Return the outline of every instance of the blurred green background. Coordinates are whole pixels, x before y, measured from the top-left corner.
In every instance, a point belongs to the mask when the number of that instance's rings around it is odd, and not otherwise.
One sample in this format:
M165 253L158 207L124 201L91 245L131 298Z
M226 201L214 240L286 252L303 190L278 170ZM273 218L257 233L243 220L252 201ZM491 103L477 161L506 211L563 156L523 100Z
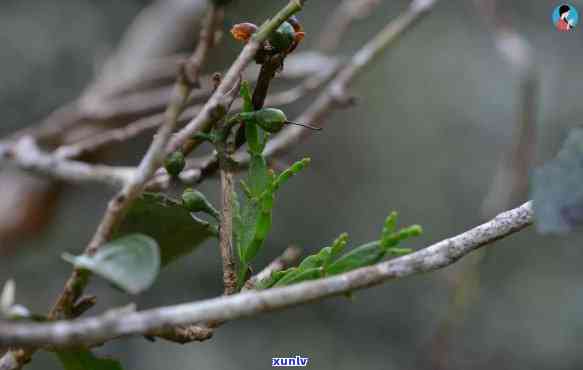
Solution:
M358 105L332 114L324 131L313 135L284 158L289 161L310 155L313 165L283 189L274 213L274 227L261 262L266 263L292 243L309 251L318 249L346 230L354 245L377 238L384 218L392 210L399 210L402 224L421 223L426 233L412 244L416 249L461 232L483 221L480 210L498 164L511 142L518 94L518 76L496 51L491 34L471 1L444 0L394 47L368 69L350 90L360 99ZM308 355L312 369L580 369L583 365L579 339L583 339L583 286L581 237L575 235L563 238L539 236L532 228L495 244L480 263L471 268L472 257L440 272L400 280L357 293L352 301L339 297L314 304L228 323L219 329L212 340L183 346L134 338L111 342L97 352L120 358L126 369L268 369L274 356ZM77 0L3 0L0 6L0 134L5 134L38 121L52 110L76 97L93 76L96 63L116 45L128 23L149 1ZM552 1L515 0L500 2L506 19L532 45L541 81L538 120L537 164L552 157L570 128L580 124L583 53L583 28L567 34L557 32L551 23ZM63 250L79 254L91 237L111 192L96 185L67 188L49 228L38 237L17 244L17 252L0 260L0 282L15 278L18 302L43 313L60 291L71 267L59 258ZM211 243L165 270L153 288L136 298L120 294L96 277L88 290L98 295L99 303L92 314L133 301L142 309L216 296L222 289L217 243ZM356 23L344 40L339 53L349 56L378 30L407 7L408 0L385 1L371 17ZM260 21L284 5L284 0L237 2L227 10L227 26L240 21ZM464 311L452 311L451 300L456 277L463 266L480 271L480 284ZM300 50L308 50L324 21L339 1L310 1L302 15L308 38ZM210 73L229 64L240 46L225 37L224 47L206 67ZM54 356L45 353L36 355L28 368L34 370L59 369ZM144 137L131 148L119 162L132 165L149 141ZM218 202L216 179L201 186L214 202ZM294 117L310 102L308 98L287 109ZM583 1L571 2L583 12ZM444 332L444 319L453 320Z

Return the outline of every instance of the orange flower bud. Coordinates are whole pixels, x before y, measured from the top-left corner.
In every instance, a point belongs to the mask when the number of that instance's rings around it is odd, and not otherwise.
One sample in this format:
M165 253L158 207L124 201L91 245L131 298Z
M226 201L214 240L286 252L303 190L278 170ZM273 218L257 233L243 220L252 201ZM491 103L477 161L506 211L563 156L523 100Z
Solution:
M255 24L249 23L242 23L232 26L231 33L236 40L243 42L247 42L255 32L257 32L258 28Z

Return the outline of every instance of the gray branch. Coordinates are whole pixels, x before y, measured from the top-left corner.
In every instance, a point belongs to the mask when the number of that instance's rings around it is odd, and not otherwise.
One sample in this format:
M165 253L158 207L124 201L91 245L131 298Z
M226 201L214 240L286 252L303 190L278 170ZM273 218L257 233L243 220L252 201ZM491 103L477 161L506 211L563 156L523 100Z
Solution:
M99 182L118 187L128 182L135 172L135 168L131 167L115 167L100 165L92 165L82 162L63 159L51 154L42 151L31 137L25 136L20 139L13 145L0 143L0 165L7 164L15 166L25 170L72 182Z
M277 288L261 291L253 291L195 302L137 312L122 316L105 315L100 317L41 324L28 324L5 322L0 324L0 345L54 346L67 346L98 342L121 336L140 334L169 325L178 325L197 322L232 320L261 313L285 308L377 285L387 281L436 270L449 266L464 256L479 248L517 232L530 225L533 221L532 203L528 202L519 207L501 214L487 222L461 234L434 244L415 253L343 274L331 277L281 288Z

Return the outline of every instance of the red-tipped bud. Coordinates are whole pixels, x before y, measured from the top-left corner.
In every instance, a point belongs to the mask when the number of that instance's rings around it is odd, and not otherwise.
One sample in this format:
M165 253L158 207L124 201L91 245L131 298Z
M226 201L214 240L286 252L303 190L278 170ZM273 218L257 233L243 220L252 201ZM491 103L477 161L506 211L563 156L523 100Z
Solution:
M243 42L247 42L258 29L257 25L250 23L241 23L233 26L231 30L231 33L236 40Z

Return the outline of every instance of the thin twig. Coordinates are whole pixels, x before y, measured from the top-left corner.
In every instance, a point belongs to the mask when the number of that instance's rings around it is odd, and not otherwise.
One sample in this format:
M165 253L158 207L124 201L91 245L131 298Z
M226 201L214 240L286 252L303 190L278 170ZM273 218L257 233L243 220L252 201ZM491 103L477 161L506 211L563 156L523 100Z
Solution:
M236 268L233 249L233 210L234 178L229 150L223 148L220 158L221 198L220 238L219 246L223 265L223 275L224 291L226 295L234 294L237 290L237 283Z
M368 267L331 277L280 288L275 288L262 291L252 291L190 303L164 307L120 316L114 315L42 324L4 323L0 328L0 345L42 345L69 346L73 344L98 342L121 336L140 334L168 325L180 325L186 323L220 320L230 320L289 307L370 287L387 281L436 270L449 266L468 254L482 247L520 231L533 223L532 203L528 202L519 207L501 214L490 221L456 236L444 240L411 254Z
M137 120L123 127L109 130L68 145L61 146L53 154L58 157L70 159L93 153L109 146L125 142L147 131L159 127L163 120L163 114L155 114ZM307 69L291 71L295 77L307 77L298 86L267 96L265 101L266 105L282 106L294 103L311 92L317 89L327 82L336 71L339 64L337 60L332 58L323 58L318 55L311 55L315 61ZM185 109L179 121L186 121L196 117L201 110L202 105L195 105ZM290 68L294 69L298 59L293 59L297 61L293 63L286 61L286 71ZM233 102L232 110L237 111L241 109L240 102ZM303 53L308 59L311 54Z

